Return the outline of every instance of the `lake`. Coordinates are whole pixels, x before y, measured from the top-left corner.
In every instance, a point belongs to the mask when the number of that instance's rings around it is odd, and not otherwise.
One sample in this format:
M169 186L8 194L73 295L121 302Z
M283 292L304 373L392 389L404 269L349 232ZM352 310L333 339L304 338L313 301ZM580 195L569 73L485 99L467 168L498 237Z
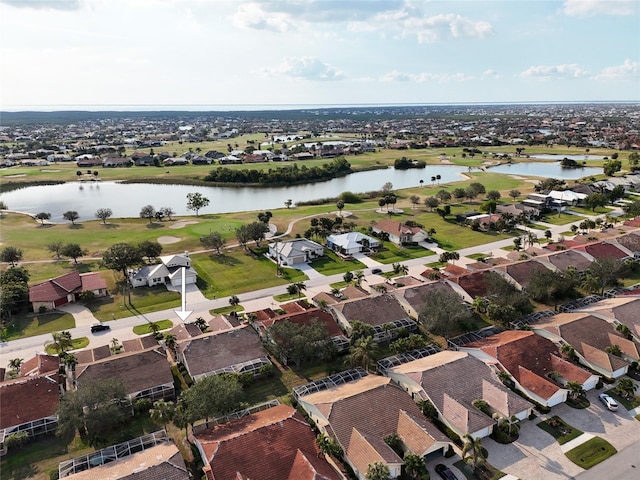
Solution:
M297 202L337 196L346 191L357 193L378 190L387 182L391 182L394 189L399 189L419 186L421 178L426 186L431 186L431 176L441 175L441 184L464 180L462 174L468 172L468 167L441 165L430 165L423 169L397 170L392 168L360 172L323 182L295 186L262 188L252 187L216 187L144 184L124 184L113 182L74 182L58 185L30 187L1 194L0 199L12 210L30 213L49 212L52 216L51 221L64 222L62 216L65 211L74 210L79 213L79 221L94 220L97 208L111 208L114 217L138 217L142 206L151 205L156 208L171 207L177 215L191 215L195 213L186 209L186 193L198 192L210 199L210 205L198 213L225 213L283 208L287 199ZM518 175L575 179L602 173L602 168L562 169L559 164L527 162L489 168L490 172Z
M564 158L577 161L602 160L606 157L599 155L573 155L551 154L537 154L535 155L530 155L529 158L544 160L549 160L560 161Z

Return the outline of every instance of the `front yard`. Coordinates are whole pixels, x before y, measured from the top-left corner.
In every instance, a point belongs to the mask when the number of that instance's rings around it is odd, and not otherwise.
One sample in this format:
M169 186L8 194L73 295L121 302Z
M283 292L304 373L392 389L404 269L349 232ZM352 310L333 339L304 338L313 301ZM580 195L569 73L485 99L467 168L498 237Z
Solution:
M588 469L617 453L617 451L610 443L603 439L598 437L594 437L566 453L567 458L577 465L585 469Z
M547 420L538 423L537 426L554 437L559 444L562 445L574 439L583 434L583 432L570 425L557 416L553 416Z
M384 264L400 263L403 261L418 258L426 257L435 255L435 253L429 250L419 246L408 246L400 247L390 242L384 242L385 250L378 252L370 256L372 259Z

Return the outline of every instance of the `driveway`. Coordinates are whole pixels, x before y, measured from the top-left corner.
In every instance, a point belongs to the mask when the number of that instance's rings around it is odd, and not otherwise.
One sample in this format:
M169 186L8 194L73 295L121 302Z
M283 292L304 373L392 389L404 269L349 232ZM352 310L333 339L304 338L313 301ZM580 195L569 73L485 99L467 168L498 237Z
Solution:
M308 276L309 279L319 278L323 278L325 276L324 275L320 273L308 264L306 263L298 263L300 264L295 264L291 267L299 270Z
M601 437L609 442L619 451L639 441L640 437L640 429L638 423L628 411L622 409L614 413L606 410L596 397L603 390L592 390L586 394L591 404L587 409L579 410L563 404L553 407L552 412L534 419L522 422L519 439L511 444L501 445L489 438L481 440L489 453L489 462L504 472L512 474L522 479L565 479L574 477L584 470L571 462L563 453L560 446L552 436L537 427L537 423L556 414L571 425L586 433Z
M205 302L208 300L201 292L198 288L196 284L189 284L185 286L186 300L186 305L193 305L198 303ZM167 285L167 290L175 291L181 294L182 292L182 287L174 287L168 284Z
M95 323L99 323L99 320L96 319L88 308L82 305L75 303L70 303L57 307L57 309L64 312L69 313L73 316L75 321L76 327L87 326Z
M368 267L379 267L383 265L375 260L372 259L368 256L363 253L356 253L352 255L354 259L358 260L364 264Z

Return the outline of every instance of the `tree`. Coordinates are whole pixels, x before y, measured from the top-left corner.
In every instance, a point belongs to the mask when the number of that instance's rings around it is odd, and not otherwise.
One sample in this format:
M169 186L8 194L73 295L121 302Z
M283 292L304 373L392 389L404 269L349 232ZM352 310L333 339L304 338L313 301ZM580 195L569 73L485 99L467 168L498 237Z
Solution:
M162 425L166 431L166 425L172 420L175 410L174 402L162 400L159 400L153 403L153 407L149 410L149 414L151 419L154 423Z
M290 209L293 203L292 199L287 199L284 203L285 207L288 209Z
M419 455L412 453L407 453L404 457L404 462L405 472L411 479L415 480L419 480L426 477L428 473L425 462L424 458Z
M375 358L378 353L378 345L372 336L369 336L358 339L350 348L349 361L352 366L358 366L362 368L366 371L368 371Z
M196 217L200 216L199 215L199 210L208 206L211 201L200 193L197 192L193 193L187 193L187 209L192 210L196 212Z
M633 171L637 169L640 162L640 154L637 152L633 152L629 155L628 159L629 165L630 170Z
M343 276L343 280L348 284L352 282L354 280L354 276L353 272L349 271L347 271Z
M61 252L62 255L73 259L75 264L78 264L77 259L87 254L87 250L83 249L79 244L73 243L68 243L63 246Z
M415 209L418 204L419 206L420 201L420 197L416 195L413 195L409 197L412 204L412 209Z
M263 222L259 221L257 222L253 222L247 225L247 228L249 239L255 241L257 247L259 247L261 242L269 231L268 225Z
M337 201L336 206L338 209L340 217L341 215L342 217L342 210L344 209L345 203L342 199L341 199Z
M604 174L608 176L612 176L617 172L621 170L622 166L622 162L619 160L609 160L611 161L604 162L603 167Z
M487 192L486 196L488 200L498 201L501 197L501 195L499 191L495 190L491 190Z
M365 476L366 480L390 480L390 472L389 468L385 463L381 462L376 462L369 465Z
M72 225L75 225L75 220L79 219L79 215L77 211L71 211L71 210L63 213L63 218L66 220L71 221Z
M632 379L628 378L621 378L616 386L614 390L623 397L629 399L633 399L636 389L637 391L638 386Z
M361 286L362 281L363 281L365 276L363 271L362 270L358 270L354 272L353 271L354 282L356 286Z
M56 242L49 243L47 246L47 250L55 254L55 255L58 260L61 258L61 252L63 245L64 244L60 241L54 241Z
M232 295L229 299L228 301L231 306L234 307L235 307L240 304L240 300L238 296L236 295Z
M449 192L443 189L439 191L438 191L435 196L441 201L439 202L445 203L451 200L452 196Z
M291 295L297 295L299 299L303 290L306 290L306 285L302 282L296 282L292 284L290 284L287 288L287 292Z
M28 279L29 281L29 273L24 267L12 267L0 273L0 315L4 318L9 317L13 314L19 312L22 308L28 304L29 292Z
M569 397L575 400L579 398L580 397L585 395L585 392L581 383L576 381L568 381L565 386L568 388L569 392Z
M545 269L543 270L534 270L531 275L527 290L532 299L538 302L548 304L552 303L555 308L560 300L569 297L574 297L576 293L575 289L578 285L578 277L569 273Z
M146 257L148 262L150 263L154 261L159 257L162 252L163 248L159 242L155 241L148 240L144 240L138 245L138 249L143 257Z
M181 394L181 398L186 408L186 413L191 423L197 420L204 418L208 424L209 419L229 414L237 410L240 406L243 395L242 387L237 377L233 375L211 375L201 379L190 388Z
M423 305L419 313L418 319L429 331L442 336L447 340L452 330L459 327L461 323L472 320L472 314L463 304L459 296L452 292L435 290L425 295Z
M20 358L9 359L8 365L9 367L12 371L11 373L14 378L19 376L20 368L23 363L24 363L24 359Z
M498 422L498 426L509 438L513 438L519 432L520 428L519 420L515 415L510 417L501 417Z
M599 258L592 263L586 271L583 281L581 285L585 290L602 295L607 288L612 288L618 285L618 280L626 274L628 267L623 261L615 258Z
M315 361L329 358L334 354L333 344L328 337L325 324L321 323L314 317L309 324L305 325L296 324L287 320L274 322L271 326L267 328L267 338L273 343L277 356L286 364L292 362L298 369L305 361Z
M125 281L128 277L127 272L129 268L143 263L143 257L142 253L138 247L128 243L118 243L108 248L103 254L103 262L107 268L122 272Z
M590 208L595 212L595 209L599 207L604 207L608 202L606 195L597 192L589 195L587 197L584 201L586 206Z
M175 214L174 210L170 207L163 207L158 211L162 212L163 216L166 216L170 221L172 220L171 216Z
M485 451L482 446L481 439L478 437L474 438L469 434L465 434L463 437L464 444L462 450L461 455L465 463L469 464L474 470L486 462L486 458Z
M258 213L257 217L258 221L268 225L273 215L271 211L265 211L263 212Z
M221 249L225 246L225 241L222 237L220 233L216 232L213 232L199 239L201 243L206 249L215 249L217 254L221 256Z
M425 206L429 208L431 212L432 210L438 206L440 202L439 201L436 197L426 197L424 201Z
M18 262L22 260L23 256L22 250L18 248L11 246L5 246L0 252L0 262L10 263L13 268Z
M616 325L616 331L622 334L625 338L630 339L631 339L632 335L631 329L625 324L620 323Z
M95 212L95 217L101 220L103 224L106 224L106 220L112 216L113 214L112 210L109 208L100 208Z
M513 200L514 202L521 194L521 192L519 190L515 189L511 190L510 189L509 195Z
M152 220L155 218L156 212L155 208L151 205L147 205L143 207L142 208L139 214L140 218L145 218L149 220L149 223L152 223Z
M44 225L45 220L49 220L51 218L51 214L47 212L39 212L39 213L35 215L35 218L41 221L41 224Z
M466 193L465 189L461 188L455 188L453 191L453 195L456 200L460 200L464 198L465 198Z
M60 332L53 332L52 335L53 341L53 345L54 349L59 356L63 356L73 345L72 340L72 334L68 331L64 331Z
M620 346L616 344L615 344L608 346L605 348L605 352L617 357L622 357L622 350Z
M236 238L243 249L247 250L247 245L251 238L251 237L248 225L242 225L235 230L235 234Z

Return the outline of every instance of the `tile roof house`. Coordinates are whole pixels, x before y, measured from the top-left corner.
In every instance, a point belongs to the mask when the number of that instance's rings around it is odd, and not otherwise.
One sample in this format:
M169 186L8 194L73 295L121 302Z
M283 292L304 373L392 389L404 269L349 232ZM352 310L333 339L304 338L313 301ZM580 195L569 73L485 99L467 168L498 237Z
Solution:
M251 372L258 375L261 366L271 364L263 348L261 340L257 333L248 324L244 326L220 332L214 332L180 342L176 346L178 360L184 364L191 377L196 381L206 376L221 373L240 373Z
M522 288L526 288L530 283L533 272L544 272L549 270L545 266L538 262L533 260L524 261L515 263L497 267L496 270L505 272L506 274Z
M595 316L602 318L612 323L616 327L620 324L626 325L629 329L631 334L640 342L640 298L633 296L621 296L623 297L608 298L581 308L581 311L589 312Z
M457 290L458 286L448 281L443 280L435 282L427 283L417 286L402 288L394 291L393 294L399 301L403 307L413 318L418 319L420 312L425 305L427 296L433 292L443 292L459 294Z
M372 231L378 234L383 233L388 235L388 240L397 245L402 245L408 243L418 243L427 240L429 237L428 233L420 227L411 227L401 222L389 219L384 219L379 221L372 226Z
M632 341L627 339L617 332L612 324L603 319L587 313L565 313L554 316L549 322L535 324L532 329L538 334L555 342L563 342L572 346L581 362L588 367L610 378L618 378L626 373L630 362L640 359L639 346ZM607 348L617 344L623 353L622 358L607 352Z
M469 434L475 437L485 437L492 433L496 421L472 405L474 401L481 399L487 402L492 411L506 418L514 416L520 420L526 419L532 411L533 405L504 386L497 378L496 371L480 360L464 352L444 351L388 369L386 373L391 379L412 395L415 399L430 400L438 411L439 419L461 436Z
M374 338L378 341L389 341L397 336L397 329L404 328L410 331L414 331L418 328L415 320L410 319L409 315L395 296L391 294L380 294L382 295L370 296L349 300L331 306L330 308L342 329L348 333L352 330L351 322L358 321L374 327L376 332Z
M199 451L204 462L204 472L207 480L337 480L342 478L320 453L316 443L316 437L309 425L295 409L286 405L278 405L213 427L193 434L194 442Z
M187 251L183 254L170 255L160 257L160 263L153 265L146 265L138 269L129 272L129 281L133 287L164 285L169 285L175 288L182 286L182 274L184 268L185 282L187 285L196 283L197 277L197 273L191 266L191 260Z
M300 238L289 241L279 242L271 242L268 246L268 256L283 265L291 266L297 264L308 263L324 255L324 246L305 238Z
M101 297L107 295L107 288L106 283L98 272L93 272L81 274L75 270L66 274L32 286L29 289L29 299L35 312L37 312L42 308L50 310L67 303L74 302L78 299L80 294L87 291L93 292L95 296Z
M640 254L640 233L636 232L633 232L620 236L615 239L617 242L628 250L635 254L633 255Z
M484 270L464 275L452 280L457 284L465 291L469 298L473 299L477 297L485 297L488 293L488 280L493 275L498 275L493 271Z
M25 361L20 367L19 377L27 377L38 376L46 374L57 374L60 367L60 357L57 355L50 355L42 353L38 353L33 357Z
M579 247L577 247L576 250L585 252L596 259L612 258L615 259L623 259L634 256L631 252L627 251L625 247L621 246L617 246L608 242L603 241L601 242L592 243Z
M365 252L379 248L381 244L379 240L373 237L368 236L361 233L353 231L347 233L330 235L327 239L327 247L330 249L343 255L352 255L356 253Z
M550 263L554 267L559 270L565 272L571 267L575 268L578 272L582 272L589 268L592 262L584 253L578 250L566 250L543 257L538 258L537 261Z
M550 407L566 401L569 391L563 386L569 381L579 382L585 391L595 388L599 377L577 366L564 358L555 344L551 341L530 331L518 331L505 331L478 341L473 342L463 345L459 350L469 353L482 360L489 365L498 365L500 369L509 373L519 389L532 399L540 404ZM560 375L559 382L554 381L548 374L555 371Z
M0 383L0 455L4 455L7 451L4 442L7 436L16 433L26 431L31 436L36 436L48 433L53 433L57 427L57 417L56 413L61 393L60 388L54 376L23 377Z
M346 461L354 470L359 479L364 480L368 465L377 462L384 462L390 469L392 479L399 475L403 460L383 441L386 437L396 434L401 439L405 452L410 452L423 457L438 457L444 454L448 449L450 442L432 423L428 421L412 398L388 378L377 376L367 376L330 388L298 397L299 406L304 409L320 430L331 438L337 441L343 450Z
M118 378L123 382L126 393L132 401L142 398L148 398L152 400L175 398L174 380L166 354L158 349L152 349L145 351L114 355L89 364L77 365L75 371L75 383L80 386L84 383L109 378Z

